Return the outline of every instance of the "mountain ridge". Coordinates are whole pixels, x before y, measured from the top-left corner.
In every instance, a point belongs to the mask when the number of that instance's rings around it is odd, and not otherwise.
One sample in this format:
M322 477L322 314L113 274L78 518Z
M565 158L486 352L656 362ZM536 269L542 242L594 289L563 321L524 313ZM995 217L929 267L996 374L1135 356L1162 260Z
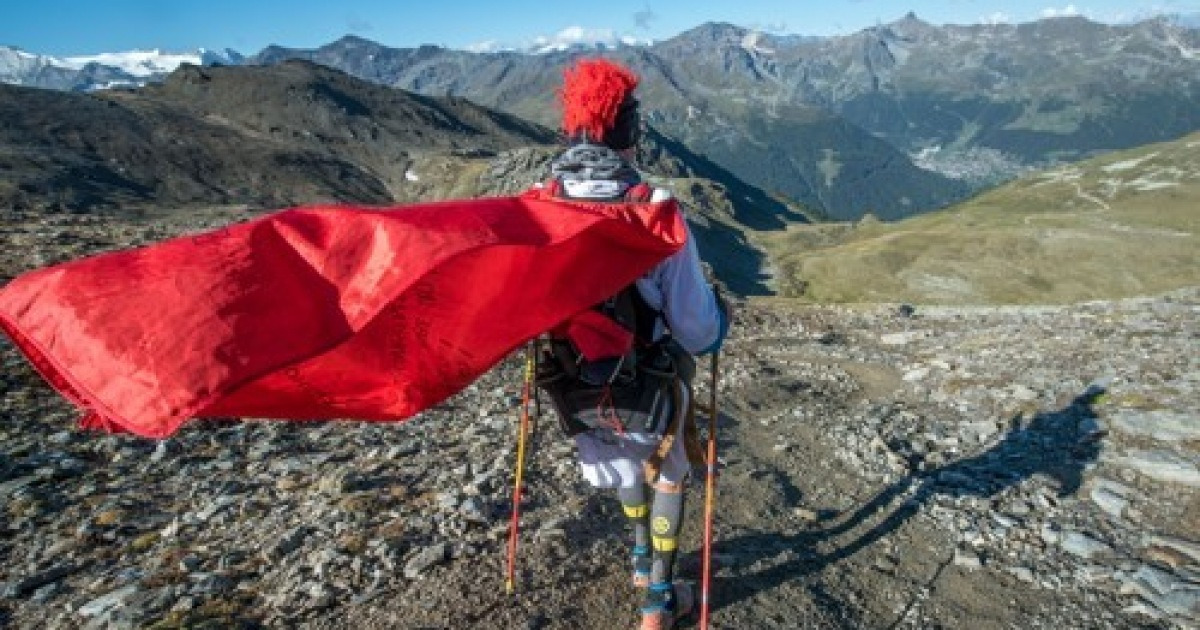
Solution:
M519 147L553 142L554 133L509 115L486 110L461 99L420 96L363 82L332 69L297 61L270 68L182 66L162 83L141 89L84 94L0 85L0 117L10 121L0 132L0 161L6 174L0 185L0 204L16 210L47 207L76 212L130 205L242 204L279 206L326 201L385 203L407 198L413 159L425 152L481 156Z
M704 24L652 45L607 50L645 76L640 93L648 122L754 186L834 219L851 220L867 215L896 219L942 207L1025 172L1109 151L1177 137L1200 127L1200 31L1188 29L1181 20L1153 19L1126 26L1101 24L1076 16L1014 24L933 26L912 15L841 37L778 36L725 23ZM461 97L553 127L558 120L554 97L558 71L585 52L573 50L534 55L514 52L476 53L431 46L392 48L352 34L317 49L301 50L271 45L245 62L266 65L294 57L318 62L373 82L429 95Z
M669 63L645 48L612 51L644 77L639 93L647 123L680 140L752 185L784 196L832 217L858 216L868 211L891 218L944 205L966 195L966 187L946 178L914 167L907 157L835 115L807 105L786 105L789 113L784 117L753 104L745 111L710 100L703 83L679 80ZM549 125L557 124L558 108L554 101L561 70L580 55L576 53L551 53L540 56L468 53L432 47L413 49L364 48L360 39L335 43L310 52L273 48L268 54L251 57L250 63L273 64L287 58L300 58L335 67L365 79L427 94L454 94ZM847 155L834 157L823 173L821 163L825 151ZM848 185L838 181L842 159L849 163L845 170ZM819 140L822 150L813 149Z
M649 46L607 52L644 75L640 92L646 117L667 134L684 140L755 186L783 194L837 219L853 219L869 213L891 219L937 208L1030 170L1103 152L1173 138L1200 127L1200 54L1200 33L1161 19L1124 26L1108 26L1072 16L1016 25L934 26L911 16L844 36L817 38L779 37L729 24L705 24ZM582 52L538 55L468 53L433 47L394 49L375 44L367 64L361 38L307 50L277 48L249 59L251 63L273 63L293 55L340 68L368 79L428 94L455 94L550 125L554 124L553 92L558 71ZM871 175L870 182L853 179L821 189L831 169L842 164ZM865 151L834 159L819 167L825 152L867 146L869 135L888 143ZM907 162L917 167L886 171Z

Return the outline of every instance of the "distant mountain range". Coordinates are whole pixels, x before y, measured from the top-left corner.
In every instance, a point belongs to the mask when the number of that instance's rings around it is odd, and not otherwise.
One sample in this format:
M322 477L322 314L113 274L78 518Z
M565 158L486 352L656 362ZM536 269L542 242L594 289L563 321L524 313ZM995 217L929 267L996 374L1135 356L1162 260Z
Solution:
M618 48L607 53L632 65L645 79L640 92L650 123L748 182L834 218L851 219L869 212L890 220L941 206L1033 168L1111 150L1177 137L1200 127L1200 33L1163 18L1126 26L1107 26L1076 17L1009 25L935 27L912 16L844 37L778 37L726 24L707 24L652 46ZM364 79L429 94L455 94L550 125L555 123L554 90L563 67L582 53L520 54L477 54L432 47L397 49L349 36L313 51L269 47L247 61L266 64L297 57L340 68Z
M910 15L898 21L839 37L776 36L727 24L706 24L668 40L645 46L619 46L604 52L633 66L644 77L640 94L647 120L656 130L724 171L775 198L801 204L814 216L853 220L868 214L891 220L947 205L1034 168L1113 150L1177 137L1200 127L1200 31L1188 27L1188 17L1161 18L1123 26L1103 25L1076 16L1015 25L933 26ZM562 68L586 52L576 49L536 54L513 52L475 53L436 47L392 48L357 37L347 37L312 51L271 46L246 59L234 54L198 61L269 65L300 58L338 69L368 81L432 96L461 97L553 128L558 120L554 96ZM0 80L65 89L162 78L150 62L142 62L143 77L92 60L75 70L17 51L0 48Z
M88 56L56 57L31 53L8 46L0 46L0 83L64 90L81 91L119 87L134 87L160 80L183 63L202 66L242 64L245 58L238 52L228 49L219 52L202 49L185 53L171 53L158 50L106 53Z

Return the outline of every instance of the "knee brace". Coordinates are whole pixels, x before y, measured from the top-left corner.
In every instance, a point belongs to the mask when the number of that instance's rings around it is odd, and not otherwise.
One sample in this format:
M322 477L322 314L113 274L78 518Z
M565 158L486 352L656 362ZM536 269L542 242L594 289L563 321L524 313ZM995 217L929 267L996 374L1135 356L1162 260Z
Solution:
M655 493L651 514L651 527L652 543L655 550L662 552L674 552L678 545L678 535L681 525L683 509L683 487L681 483L673 483L659 482L654 485Z
M678 483L674 484L660 482L655 485L655 493L650 518L651 541L654 552L654 562L652 568L652 582L669 582L672 578L675 557L678 547L678 538L682 523L684 503L683 485Z
M618 495L624 514L633 527L634 541L634 546L648 547L650 543L648 520L650 509L647 503L647 493L644 484L640 484L627 488L623 487L618 489Z

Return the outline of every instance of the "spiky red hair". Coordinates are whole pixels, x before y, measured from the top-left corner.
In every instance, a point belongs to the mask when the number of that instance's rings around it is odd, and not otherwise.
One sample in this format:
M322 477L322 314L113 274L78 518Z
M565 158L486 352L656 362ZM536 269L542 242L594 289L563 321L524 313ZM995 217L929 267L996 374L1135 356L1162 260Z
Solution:
M563 131L571 138L586 132L588 138L599 142L613 126L619 107L636 88L639 82L637 75L624 66L608 60L596 58L579 60L573 67L565 69L562 89L558 93L563 109Z

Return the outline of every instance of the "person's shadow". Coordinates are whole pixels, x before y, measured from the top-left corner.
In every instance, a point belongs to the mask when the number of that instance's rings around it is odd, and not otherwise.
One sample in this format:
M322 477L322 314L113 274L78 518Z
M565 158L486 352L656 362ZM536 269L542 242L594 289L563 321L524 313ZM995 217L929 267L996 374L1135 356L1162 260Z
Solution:
M1038 414L1025 425L1018 416L1000 440L980 454L936 467L915 471L877 493L872 499L848 515L838 515L825 520L831 524L790 536L763 531L714 543L718 553L725 549L736 557L740 566L781 557L785 559L765 569L716 579L713 588L713 610L717 610L805 576L816 574L832 564L848 558L891 533L920 511L921 506L937 495L991 498L1023 480L1040 475L1055 480L1059 498L1075 494L1082 485L1084 468L1100 455L1102 433L1092 406L1105 390L1093 385L1060 410ZM850 541L824 553L814 553L818 544L866 527ZM841 609L835 593L813 592L816 605ZM908 454L909 469L921 468L920 455Z

